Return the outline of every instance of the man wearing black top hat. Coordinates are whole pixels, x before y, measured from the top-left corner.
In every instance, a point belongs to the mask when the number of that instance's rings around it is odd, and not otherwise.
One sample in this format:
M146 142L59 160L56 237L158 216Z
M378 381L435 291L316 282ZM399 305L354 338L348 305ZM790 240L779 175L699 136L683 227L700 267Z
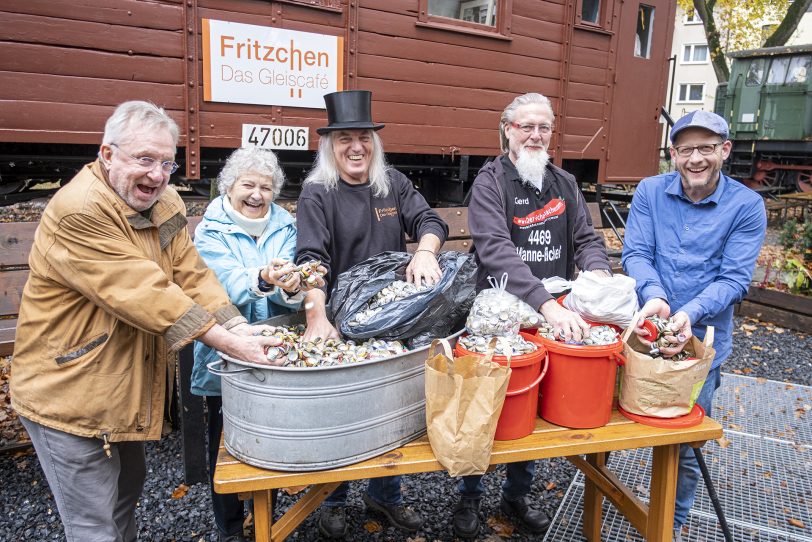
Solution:
M328 115L328 126L316 130L321 135L315 164L305 181L297 206L297 263L315 259L321 261L327 270L325 289L312 289L305 297L307 324L305 339L338 337L338 333L326 316L326 300L339 274L354 265L384 251L406 251L405 234L420 241L406 272L408 282L435 284L441 275L436 256L448 233L448 227L430 207L405 176L387 165L381 141L376 132L385 126L371 121L371 92L354 90L328 94L324 97ZM422 520L418 513L403 505L399 476L371 479L363 500L368 507L385 515L394 526L409 531L421 528ZM345 481L324 502L319 521L319 531L326 537L343 537L347 532L345 508L348 486Z

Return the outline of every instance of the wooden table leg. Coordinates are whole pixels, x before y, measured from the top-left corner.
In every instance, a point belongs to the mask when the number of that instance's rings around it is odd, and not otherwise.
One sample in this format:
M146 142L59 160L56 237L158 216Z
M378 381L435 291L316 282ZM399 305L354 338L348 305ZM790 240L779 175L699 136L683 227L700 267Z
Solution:
M650 499L646 539L650 542L671 542L673 531L673 522L675 505L678 467L680 444L654 446L651 478Z
M271 542L272 509L273 510L272 494L270 490L253 491L253 508L255 535L256 542Z
M589 477L585 477L585 484L583 506L583 526L582 530L584 535L589 542L597 542L601 541L602 505L603 495L594 482L591 481ZM602 452L600 453L586 455L586 461L597 468L601 468L605 466L606 454Z

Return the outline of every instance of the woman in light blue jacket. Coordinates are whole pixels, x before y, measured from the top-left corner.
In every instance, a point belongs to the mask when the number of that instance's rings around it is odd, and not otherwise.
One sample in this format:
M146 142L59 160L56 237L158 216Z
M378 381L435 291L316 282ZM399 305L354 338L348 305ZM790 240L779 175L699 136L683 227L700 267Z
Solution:
M299 291L299 277L297 273L283 281L284 276L295 269L293 263L296 246L296 230L293 217L283 208L273 203L284 183L284 174L273 152L257 148L237 149L230 157L218 177L219 196L210 203L201 222L196 229L194 242L203 259L215 273L234 303L250 323L299 309L305 291ZM207 371L207 364L218 359L217 352L197 341L194 347L195 364L193 369L191 388L192 393L205 396L208 411L209 455L209 475L212 482L223 423L220 377ZM213 483L211 493L215 518L221 541L241 541L244 510L236 495L221 495L213 492Z

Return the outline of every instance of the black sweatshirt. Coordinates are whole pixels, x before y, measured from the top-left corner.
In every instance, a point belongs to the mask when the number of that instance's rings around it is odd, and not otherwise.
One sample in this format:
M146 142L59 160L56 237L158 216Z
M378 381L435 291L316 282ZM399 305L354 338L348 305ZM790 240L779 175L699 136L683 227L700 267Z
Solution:
M508 156L504 155L482 167L474 181L468 215L469 224L478 264L477 291L488 287L487 279L489 275L499 279L505 271L509 276L507 290L538 310L542 304L553 297L542 285L541 279L557 276L568 279L573 279L575 265L584 270L611 269L603 239L595 232L583 197L573 176L552 164L547 165L542 191L523 183Z
M448 226L429 206L421 194L417 192L406 176L393 169L388 172L390 191L387 197L374 197L369 183L357 185L340 180L336 188L328 191L323 185L309 183L304 186L298 201L296 218L297 224L297 264L313 259L320 260L328 270L326 278L328 294L332 289L338 275L359 262L385 251L406 251L405 232L415 241L432 232L444 243L448 233Z

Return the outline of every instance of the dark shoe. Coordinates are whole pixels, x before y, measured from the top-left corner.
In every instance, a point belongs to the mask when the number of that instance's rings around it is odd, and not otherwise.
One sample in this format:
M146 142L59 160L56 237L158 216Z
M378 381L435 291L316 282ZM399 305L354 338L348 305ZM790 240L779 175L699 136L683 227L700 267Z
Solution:
M363 496L363 501L367 507L380 513L386 516L390 523L394 526L402 530L411 532L416 531L423 525L423 519L418 513L402 504L394 505L380 504L365 493Z
M480 521L479 517L479 513L481 505L481 498L475 497L461 497L455 506L453 520L453 527L455 535L461 538L472 538L476 536L479 530Z
M543 533L549 528L551 521L545 512L531 508L528 502L528 498L524 496L516 500L509 500L503 495L501 499L500 506L502 512L509 516L513 516L519 519L525 528L534 533Z
M246 538L244 537L242 533L230 535L225 534L221 532L218 532L219 536L219 542L248 542Z
M347 535L347 530L345 506L322 506L321 509L318 524L318 529L321 534L328 538L341 538Z

